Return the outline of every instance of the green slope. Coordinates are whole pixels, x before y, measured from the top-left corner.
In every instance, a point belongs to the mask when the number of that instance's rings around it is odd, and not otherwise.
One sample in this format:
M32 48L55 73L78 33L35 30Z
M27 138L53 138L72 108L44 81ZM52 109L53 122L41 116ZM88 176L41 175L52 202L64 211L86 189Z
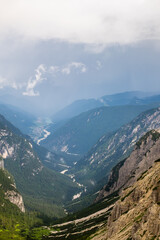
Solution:
M88 153L81 159L69 173L75 174L75 178L78 182L82 183L88 187L88 190L96 187L98 188L102 186L107 181L107 177L114 166L120 161L124 159L129 155L135 144L138 139L144 135L144 134L152 129L160 128L160 108L154 109L146 111L147 112L142 113L128 124L125 125L118 130L114 133L104 135Z
M34 239L38 240L42 239L42 235L47 235L49 232L41 227L44 223L43 220L38 217L37 217L36 213L21 212L19 208L15 204L11 203L7 197L6 198L6 193L9 191L15 192L15 193L19 194L15 186L15 182L13 177L8 171L0 169L0 239L3 240L9 240L13 239L17 240Z
M37 154L34 150L32 143L28 140L21 134L19 136L19 131L15 128L7 121L1 116L0 119L0 154L5 157L5 167L14 177L16 182L17 188L20 191L24 198L25 205L27 209L41 211L46 214L52 216L58 217L64 215L64 213L62 205L69 200L71 200L74 194L75 194L79 191L79 187L68 177L47 168L43 166Z
M28 113L27 113L21 109L17 108L17 107L6 104L0 104L0 114L1 114L10 122L24 133L28 135L31 130L31 127L35 127L35 125L34 123L36 119L34 116Z
M106 107L102 107L88 111L77 116L68 121L67 123L56 131L51 134L48 138L40 143L44 146L52 151L56 151L58 152L63 151L69 154L75 154L82 155L89 151L90 148L97 142L100 137L108 132L114 131L123 125L129 122L136 117L140 113L152 107L150 106L143 105L139 106L124 106Z

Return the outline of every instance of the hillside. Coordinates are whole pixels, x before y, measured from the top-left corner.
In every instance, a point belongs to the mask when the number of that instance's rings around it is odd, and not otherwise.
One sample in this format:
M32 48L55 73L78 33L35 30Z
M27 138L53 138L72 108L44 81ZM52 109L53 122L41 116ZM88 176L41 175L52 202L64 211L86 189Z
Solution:
M152 97L153 94L141 92L139 91L132 91L130 92L124 92L110 95L106 95L96 99L82 99L75 101L58 112L53 115L52 117L53 121L57 123L58 122L64 120L69 119L82 113L90 110L96 108L103 106L109 106L128 105L133 105L142 104L140 105L156 102L160 102L160 98L156 97L157 98Z
M21 130L24 134L29 134L31 130L31 128L33 128L35 127L35 123L36 117L28 113L27 113L21 109L18 108L14 106L5 104L0 104L0 114L2 115L10 122L16 127Z
M22 135L18 129L17 129L11 124L2 116L0 116L0 153L4 159L4 164L6 169L14 176L17 188L23 196L25 205L27 209L32 210L36 210L42 212L51 216L59 217L64 215L64 211L62 205L69 200L72 200L73 195L77 193L80 187L69 178L61 174L51 170L45 167L40 160L31 142Z
M98 201L104 198L116 191L120 191L121 193L121 190L127 188L135 183L137 179L140 179L145 176L145 175L148 170L154 163L155 159L159 159L160 151L160 135L159 130L155 131L156 130L152 130L148 132L142 137L140 139L136 144L133 151L128 158L118 163L112 170L110 174L109 180L108 182L99 193L98 197L97 197L96 201Z
M77 163L71 173L74 174L75 178L78 182L82 183L90 189L98 185L100 186L102 182L106 183L108 175L113 167L120 161L124 159L129 155L133 148L133 147L140 137L150 130L160 128L160 108L156 109L149 110L141 114L136 118L128 124L127 124L122 127L117 131L115 133L111 134L104 135L90 151L88 154Z
M141 141L141 145L138 144L135 150L130 157L126 161L119 171L119 176L116 182L123 181L122 172L124 168L126 169L125 165L129 164L134 158L134 163L140 163L134 166L135 170L136 168L135 174L126 172L125 176L131 181L127 182L125 180L125 185L123 185L123 190L121 189L120 198L116 203L112 210L107 222L106 226L99 231L96 235L90 238L96 240L108 239L113 240L140 239L144 240L151 239L159 239L160 235L160 220L159 216L160 212L160 162L159 158L160 150L160 134L156 134L156 140L151 137L155 134L154 132L153 135L150 135ZM146 172L142 172L142 166L144 167L145 163ZM122 184L118 186L122 189ZM140 156L136 154L140 152ZM139 170L139 166L141 166L141 170ZM134 157L138 156L138 159Z
M16 235L15 227L17 223L16 222L21 214L25 211L22 197L17 190L15 184L13 177L5 170L0 169L0 217L0 223L1 221L0 228L0 239L12 239L10 238L13 233ZM10 216L12 216L12 224L11 221Z
M53 121L58 122L64 120L69 119L80 114L80 113L85 112L98 107L104 106L105 105L98 100L94 99L81 99L83 100L78 100L72 103L61 110L52 116Z
M152 107L148 105L142 105L140 106L124 106L106 107L102 107L91 110L81 114L73 118L57 130L52 132L48 137L48 138L41 142L41 145L49 149L50 151L63 152L69 155L79 155L79 157L84 154L88 152L93 145L97 142L100 137L108 132L115 131L123 125L129 122L137 116L142 112Z
M136 145L134 150L129 157L119 167L119 163L112 171L110 178L110 183L113 182L109 186L113 193L109 195L104 196L91 206L61 220L48 228L51 232L48 239L74 239L79 240L86 239L103 240L112 239L117 240L142 239L146 240L151 239L159 239L160 233L160 221L159 217L160 211L160 162L159 158L160 152L160 133L153 130L144 135ZM51 228L58 228L59 230L54 230ZM131 168L126 167L130 164ZM117 189L112 187L116 185ZM116 184L121 181L120 185ZM112 176L118 176L115 178Z

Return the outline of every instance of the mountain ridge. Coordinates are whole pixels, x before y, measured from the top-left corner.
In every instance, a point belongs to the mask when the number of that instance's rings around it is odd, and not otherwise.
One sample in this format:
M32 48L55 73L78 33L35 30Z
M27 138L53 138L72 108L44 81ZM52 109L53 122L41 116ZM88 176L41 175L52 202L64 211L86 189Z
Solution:
M94 186L91 181L97 183L102 179L101 176L103 176L107 179L109 173L114 166L119 162L124 159L129 155L138 139L143 136L146 132L151 131L149 130L160 128L160 108L155 108L157 109L152 109L140 114L140 115L129 123L121 127L119 130L112 134L104 135L96 144L85 157L80 160L75 166L74 172L75 178L78 182L82 183L86 186Z
M6 169L14 176L16 183L17 188L23 196L25 205L28 209L40 211L43 211L47 214L53 214L56 216L64 215L63 203L68 200L72 200L72 196L78 192L80 187L75 183L68 177L47 168L43 165L35 150L31 142L17 129L2 116L0 116L0 153L4 159L4 164Z

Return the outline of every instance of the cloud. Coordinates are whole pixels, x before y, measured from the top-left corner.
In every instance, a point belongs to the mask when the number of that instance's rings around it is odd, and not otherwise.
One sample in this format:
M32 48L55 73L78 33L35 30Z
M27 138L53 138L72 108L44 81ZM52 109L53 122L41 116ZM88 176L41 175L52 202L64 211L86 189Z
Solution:
M58 66L50 66L49 68L49 72L52 73L56 73L60 71L60 67Z
M81 73L85 73L87 70L86 66L84 66L86 65L80 62L73 62L69 64L65 67L63 68L62 68L61 72L64 74L69 75L70 74L72 69L79 69Z
M38 96L40 95L39 91L35 91L35 88L41 83L45 80L49 80L53 78L53 77L57 77L56 75L57 73L69 75L72 71L74 69L79 69L81 73L85 73L87 70L87 69L86 65L80 62L72 62L68 64L67 63L66 67L60 66L45 66L44 64L40 64L35 70L35 75L34 77L30 77L26 85L26 89L23 93L24 96ZM46 76L48 77L45 77Z
M13 81L10 81L5 78L1 76L0 77L0 89L2 89L6 87L10 87L15 89L18 90L16 89L21 88L21 85L23 84L19 84Z
M1 76L0 77L0 89L4 88L6 85L7 80ZM7 84L8 84L8 83L7 82Z
M9 35L18 35L25 39L33 41L34 40L40 40L57 39L74 43L81 43L103 46L109 44L130 44L149 39L160 39L160 13L159 0L111 0L66 0L19 0L5 0L0 3L1 14L0 15L0 35L4 37Z
M40 83L46 79L46 78L43 77L43 75L46 71L46 69L44 65L42 64L40 65L39 65L35 71L35 76L34 78L30 78L27 84L26 91L22 93L24 94L22 95L29 96L39 96L39 92L37 91L35 91L35 87Z

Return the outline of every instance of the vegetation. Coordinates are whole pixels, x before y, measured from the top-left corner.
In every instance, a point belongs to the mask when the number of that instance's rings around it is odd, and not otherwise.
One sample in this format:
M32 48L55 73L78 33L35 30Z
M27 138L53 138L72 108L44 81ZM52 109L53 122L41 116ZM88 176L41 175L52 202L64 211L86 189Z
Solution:
M65 144L68 148L68 152L81 155L86 153L96 143L100 137L109 132L116 130L124 124L128 123L130 121L139 114L149 108L145 106L125 106L103 107L97 108L83 113L71 119L60 128L55 131L50 130L54 132L46 139L41 144L51 150L55 150L60 151ZM54 124L53 127L54 130Z
M152 140L155 141L157 141L160 137L160 133L154 130L150 130L152 131L147 132L144 136L139 139L139 140L136 144L137 148L141 148L140 147L143 142L146 144L146 142L147 138L151 135L152 136Z
M5 167L14 177L17 188L23 196L25 205L28 210L34 210L39 211L50 217L61 217L65 216L63 208L63 203L67 201L72 200L73 195L79 192L79 187L69 178L61 174L47 168L43 166L31 142L26 139L24 135L4 118L0 115L0 129L5 131L5 135L1 135L1 148L9 148L13 150L12 154L5 159Z
M8 191L12 191L17 192L17 190L14 185L14 180L12 176L8 173L8 171L0 169L0 222L0 239L3 240L18 239L16 240L31 239L42 239L40 238L34 238L35 234L35 226L40 226L43 224L43 220L39 218L37 213L35 212L26 213L22 213L18 207L7 199L5 193ZM43 232L42 226L40 229L39 227L39 232ZM44 234L48 234L45 231Z

